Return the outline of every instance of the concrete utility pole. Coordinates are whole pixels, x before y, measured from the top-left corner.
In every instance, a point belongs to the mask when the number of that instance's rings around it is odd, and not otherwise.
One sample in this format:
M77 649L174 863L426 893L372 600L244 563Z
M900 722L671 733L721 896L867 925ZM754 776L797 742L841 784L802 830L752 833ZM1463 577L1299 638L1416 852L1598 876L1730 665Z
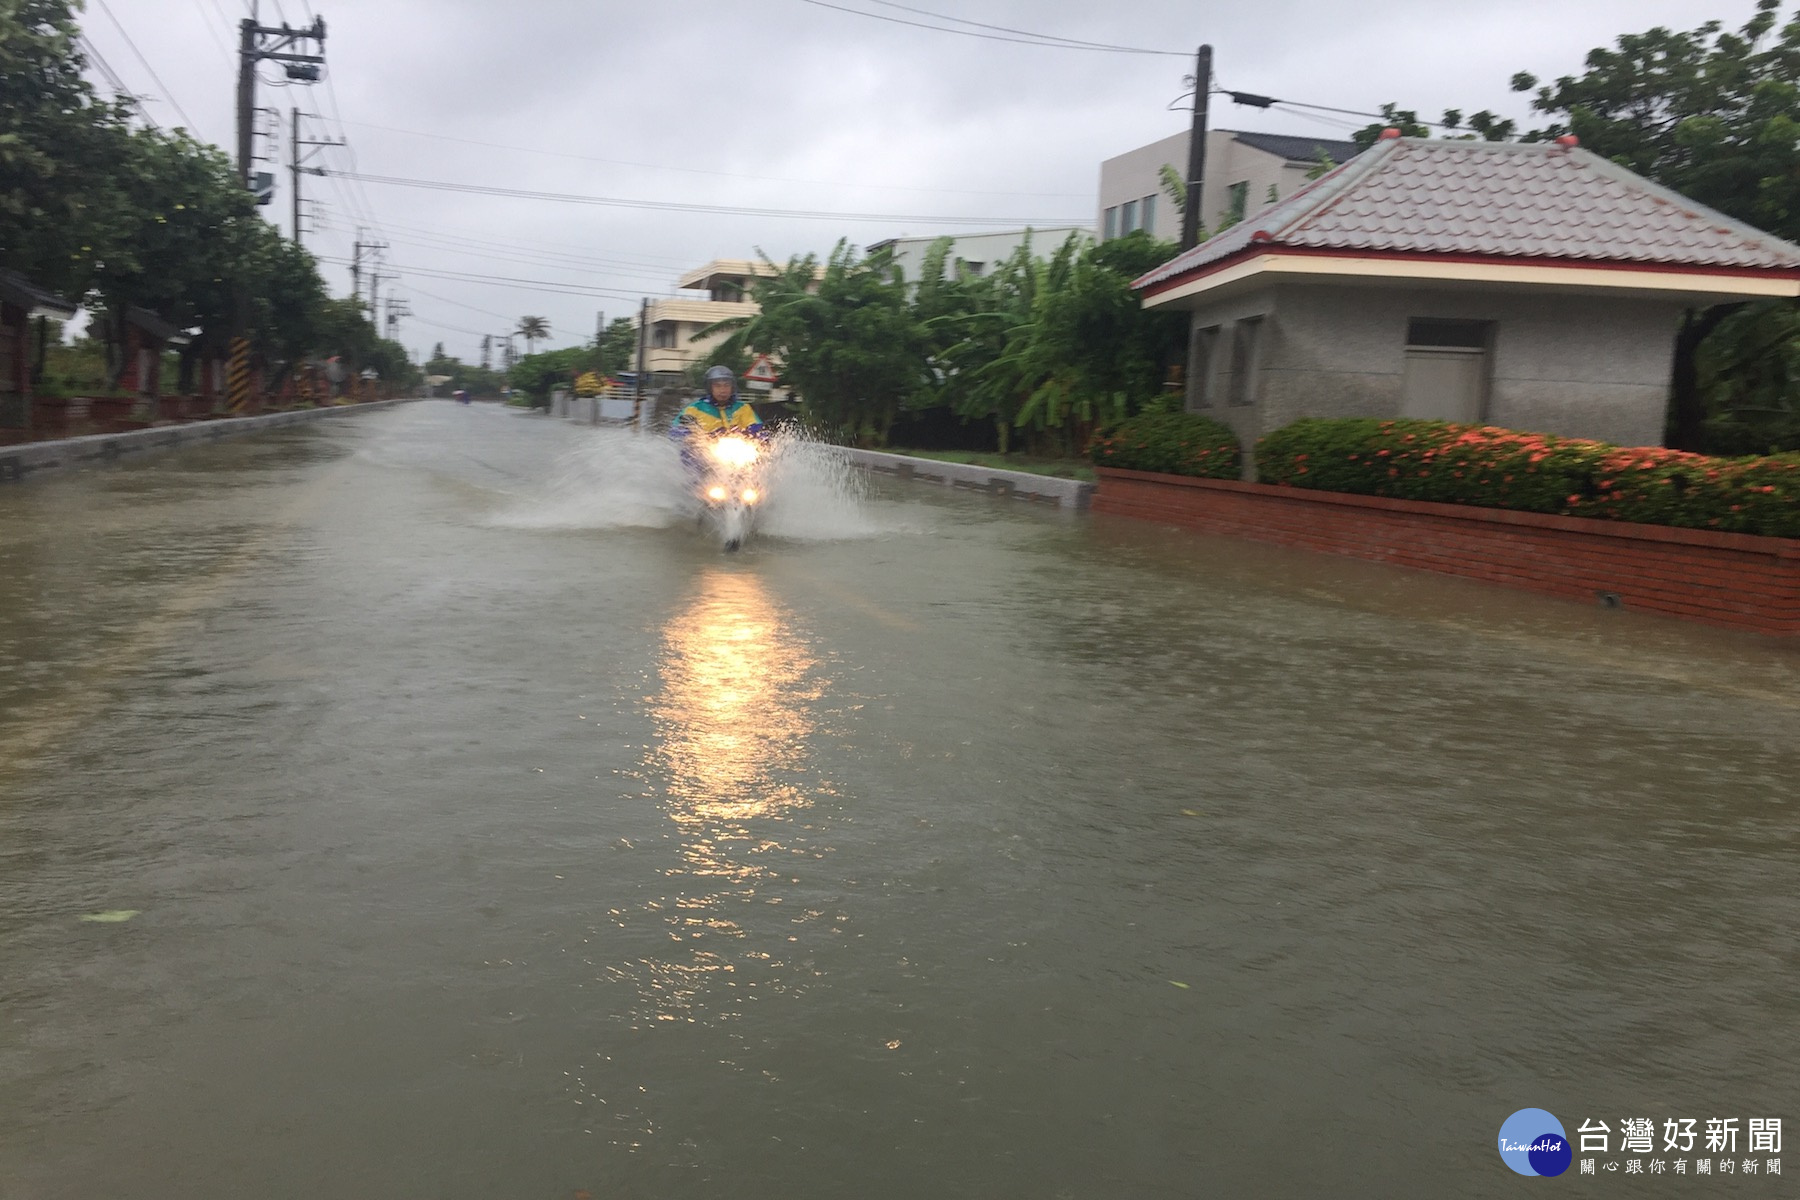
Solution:
M1203 44L1197 51L1194 90L1193 113L1186 183L1186 193L1180 249L1184 251L1198 245L1204 184L1208 107L1212 78L1212 46Z
M302 229L301 218L301 174L324 175L323 168L305 166L302 157L302 148L343 145L342 139L302 139L301 134L300 119L303 114L295 107L292 111L292 125L290 141L290 170L292 178L293 242L300 246Z
M647 323L648 300L646 296L641 302L636 363L636 389L638 404L638 422L640 427L647 428L651 420L645 408L646 381L646 355L648 338Z
M252 172L257 65L264 60L282 62L291 81L316 82L321 76L319 65L324 62L325 25L322 18L316 18L313 27L294 29L284 24L278 28L263 27L252 17L240 22L239 71L237 89L237 160L241 182L247 187L251 186ZM302 54L292 49L303 41L316 41L320 53Z

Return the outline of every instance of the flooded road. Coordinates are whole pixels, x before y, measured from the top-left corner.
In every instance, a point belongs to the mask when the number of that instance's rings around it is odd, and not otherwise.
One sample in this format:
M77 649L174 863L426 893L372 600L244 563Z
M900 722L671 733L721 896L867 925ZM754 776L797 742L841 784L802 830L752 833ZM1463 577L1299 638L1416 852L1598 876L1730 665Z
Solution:
M760 1197L1516 1196L1527 1186L1495 1154L1501 1121L1526 1106L1619 1129L1621 1117L1800 1119L1799 652L1772 641L1489 590L1479 585L917 486L854 484L811 459L773 487L769 534L728 558L667 509L672 460L630 439L496 410L427 403L0 489L0 1197ZM1784 1194L1782 1178L1579 1178L1558 1184L1586 1194Z

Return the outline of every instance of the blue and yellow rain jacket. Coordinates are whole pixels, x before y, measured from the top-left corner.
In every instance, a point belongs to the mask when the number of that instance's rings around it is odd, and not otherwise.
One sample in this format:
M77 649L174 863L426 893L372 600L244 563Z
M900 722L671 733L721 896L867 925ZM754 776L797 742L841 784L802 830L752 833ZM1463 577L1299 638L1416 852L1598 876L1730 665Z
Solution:
M684 438L696 432L710 436L723 433L740 433L755 437L763 436L765 429L752 406L735 394L722 408L708 397L696 399L683 409L676 419L671 430L671 437Z

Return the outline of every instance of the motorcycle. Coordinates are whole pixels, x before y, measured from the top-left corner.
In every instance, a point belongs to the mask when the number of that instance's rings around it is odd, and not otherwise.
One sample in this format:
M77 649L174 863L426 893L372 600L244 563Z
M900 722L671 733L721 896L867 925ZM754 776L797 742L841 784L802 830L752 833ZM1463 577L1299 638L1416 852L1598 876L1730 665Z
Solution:
M710 520L716 529L725 552L736 552L751 533L755 511L763 500L762 478L765 450L752 438L736 434L726 434L711 438L704 447L698 488L703 520Z

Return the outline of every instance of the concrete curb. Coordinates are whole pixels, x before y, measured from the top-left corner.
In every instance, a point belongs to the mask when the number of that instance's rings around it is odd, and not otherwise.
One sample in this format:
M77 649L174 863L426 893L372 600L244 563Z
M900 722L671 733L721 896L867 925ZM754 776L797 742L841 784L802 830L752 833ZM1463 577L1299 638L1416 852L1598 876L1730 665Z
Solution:
M150 450L175 448L249 434L321 418L365 412L410 402L414 397L186 423L115 433L90 435L0 447L0 481L19 481L29 474L112 462L127 454Z
M1078 511L1088 509L1096 484L1082 481L1008 470L843 447L837 447L852 463L874 472L1035 502L1055 505Z

